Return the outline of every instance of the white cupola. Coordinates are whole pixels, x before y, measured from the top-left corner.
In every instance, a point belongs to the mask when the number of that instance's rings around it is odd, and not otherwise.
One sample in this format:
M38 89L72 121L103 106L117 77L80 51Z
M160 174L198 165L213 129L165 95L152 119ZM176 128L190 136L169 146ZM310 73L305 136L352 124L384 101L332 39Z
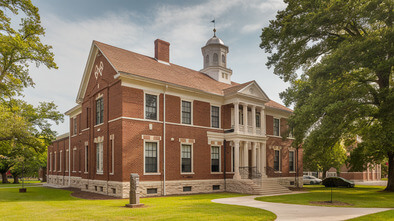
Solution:
M231 80L232 70L227 68L227 55L229 51L228 46L226 46L222 40L216 36L216 29L214 29L214 36L208 40L205 46L201 49L202 51L204 67L201 71L217 81L229 84L231 84Z

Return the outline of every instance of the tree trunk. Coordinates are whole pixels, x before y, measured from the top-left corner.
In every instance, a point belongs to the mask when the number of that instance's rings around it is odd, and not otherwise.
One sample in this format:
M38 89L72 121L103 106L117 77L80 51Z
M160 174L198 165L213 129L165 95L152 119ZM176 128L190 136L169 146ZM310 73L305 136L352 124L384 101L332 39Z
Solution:
M40 182L47 182L47 169L48 168L44 167L42 169L42 181Z
M326 178L326 174L327 170L323 169L322 172L322 179L325 179Z
M2 175L2 183L4 184L5 183L9 183L8 179L7 178L7 172L3 172L1 173Z
M389 191L394 192L394 154L393 152L389 152L388 155L388 177L387 188L386 186L385 191Z
M14 179L14 183L13 181L14 184L19 184L19 179L18 175L13 175Z

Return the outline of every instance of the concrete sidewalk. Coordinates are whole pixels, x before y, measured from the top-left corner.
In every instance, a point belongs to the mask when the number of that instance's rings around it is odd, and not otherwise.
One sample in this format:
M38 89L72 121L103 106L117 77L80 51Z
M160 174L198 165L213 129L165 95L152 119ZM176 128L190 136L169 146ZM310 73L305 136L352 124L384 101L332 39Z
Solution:
M258 208L267 210L272 212L277 215L277 220L327 220L331 221L338 220L344 220L379 212L390 210L389 208L360 208L338 207L331 207L315 206L301 205L278 203L274 203L264 202L255 200L253 199L260 196L253 195L255 196L236 197L230 198L225 198L212 200L212 202L224 204L246 206Z

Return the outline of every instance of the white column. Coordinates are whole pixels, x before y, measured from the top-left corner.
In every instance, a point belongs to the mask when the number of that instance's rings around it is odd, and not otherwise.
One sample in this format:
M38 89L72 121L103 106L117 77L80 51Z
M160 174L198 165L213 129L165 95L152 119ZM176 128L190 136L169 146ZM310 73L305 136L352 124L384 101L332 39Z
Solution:
M244 143L244 147L243 152L244 150L243 155L243 165L244 167L248 167L248 143L246 140Z
M261 131L261 135L266 136L266 119L265 112L264 108L266 107L262 107L260 113L260 121Z
M234 104L234 132L237 133L239 132L239 103L237 102L235 103ZM239 142L238 140L238 144L239 146Z
M252 108L252 129L253 127L252 132L254 134L256 134L256 106L253 105Z
M261 145L260 147L259 143L256 142L255 145L256 143L256 151L257 159L256 161L257 169L260 173L261 171Z
M260 153L261 155L260 154L261 162L261 171L262 177L266 177L266 143L264 142L262 143L261 144L261 149Z
M251 161L252 165L250 166L255 167L256 167L256 154L257 144L255 141L252 145L252 163Z
M244 133L247 134L248 132L248 118L247 114L248 116L247 105L245 104L243 104L243 117L244 129Z
M235 140L233 141L234 143L234 174L233 179L239 179L241 178L239 172L239 158L240 160L239 156L240 144L239 140Z

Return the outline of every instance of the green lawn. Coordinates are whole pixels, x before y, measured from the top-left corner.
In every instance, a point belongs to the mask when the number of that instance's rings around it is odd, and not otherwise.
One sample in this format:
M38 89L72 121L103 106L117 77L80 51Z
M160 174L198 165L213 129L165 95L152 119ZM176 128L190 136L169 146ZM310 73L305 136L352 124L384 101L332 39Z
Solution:
M19 184L12 184L13 180L9 180L10 183L4 184L0 181L0 188L5 187L19 187L19 189L22 185L22 181L21 180ZM26 187L31 186L36 186L36 185L41 183L41 181L33 180L28 180L24 181L24 183Z
M389 208L394 208L394 192L381 192L385 187L377 186L361 186L361 185L354 188L333 188L333 201L340 201L345 203L352 204L351 207L366 207ZM260 197L256 199L258 200L270 202L275 202L295 204L314 205L310 202L317 201L330 201L330 188L326 188L321 185L312 185L310 186L305 186L309 191L309 193L298 194L278 196L264 197Z
M146 204L145 208L130 209L123 206L129 201L124 199L116 200L85 200L72 197L69 191L42 187L28 188L27 193L18 193L18 188L0 188L0 213L5 220L112 220L128 220L132 219L145 220L252 220L274 220L277 216L271 212L254 208L211 203L212 199L240 196L239 194L221 193L166 197L142 198L140 202Z
M349 219L352 221L372 221L370 220L377 221L394 221L394 210L390 210L390 211L381 212L364 216L358 217L359 218Z

